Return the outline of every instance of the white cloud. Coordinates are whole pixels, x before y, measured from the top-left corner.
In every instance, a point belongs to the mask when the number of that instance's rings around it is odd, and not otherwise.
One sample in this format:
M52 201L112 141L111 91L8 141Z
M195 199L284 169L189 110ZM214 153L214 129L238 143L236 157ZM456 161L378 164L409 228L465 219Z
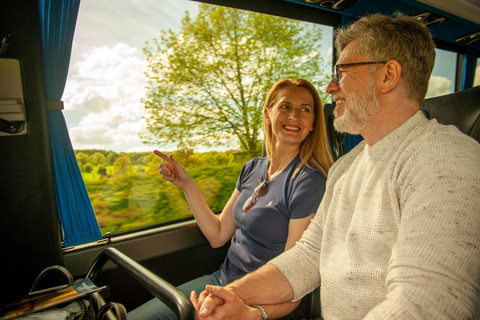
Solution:
M120 43L112 47L95 47L82 55L83 59L79 61L70 68L70 75L63 98L65 105L65 116L72 124L69 130L72 143L75 149L96 148L123 151L134 145L142 145L138 134L146 131L146 125L142 117L144 111L141 99L145 96L147 80L144 74L147 64L146 60L142 58L139 49Z
M445 77L441 76L434 76L432 75L430 79L427 93L426 98L427 98L444 95L451 93L451 89L450 89L452 81L449 79Z

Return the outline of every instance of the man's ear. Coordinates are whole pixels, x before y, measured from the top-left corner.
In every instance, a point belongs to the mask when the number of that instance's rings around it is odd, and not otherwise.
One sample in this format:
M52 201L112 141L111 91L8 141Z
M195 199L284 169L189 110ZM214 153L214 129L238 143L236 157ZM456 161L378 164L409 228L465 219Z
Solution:
M382 80L380 87L380 93L387 93L394 89L399 83L401 77L402 69L401 65L398 61L394 60L388 61L383 69Z

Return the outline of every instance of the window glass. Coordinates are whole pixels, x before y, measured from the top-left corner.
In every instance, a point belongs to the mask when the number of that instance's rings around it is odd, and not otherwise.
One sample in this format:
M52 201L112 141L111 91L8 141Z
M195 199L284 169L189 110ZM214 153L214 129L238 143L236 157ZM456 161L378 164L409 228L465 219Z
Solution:
M476 68L475 70L474 81L473 86L479 86L480 84L480 58L477 58Z
M436 56L434 68L431 76L427 93L426 98L444 95L455 92L455 85L457 53L436 48Z
M252 157L261 156L262 137L261 112L266 94L273 83L282 78L304 78L314 83L320 92L326 87L332 63L332 28L299 21L183 0L102 0L82 0L78 17L68 78L63 98L69 133L89 196L102 232L115 232L156 225L190 217L191 213L182 192L161 178L157 171L160 159L151 152L156 149L172 154L183 164L199 186L209 206L215 211L221 210L233 191L242 165Z

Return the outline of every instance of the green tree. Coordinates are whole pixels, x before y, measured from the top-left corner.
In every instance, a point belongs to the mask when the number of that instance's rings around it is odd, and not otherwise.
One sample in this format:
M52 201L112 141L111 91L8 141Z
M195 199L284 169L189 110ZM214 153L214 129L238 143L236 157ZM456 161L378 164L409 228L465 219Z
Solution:
M99 152L97 152L93 154L89 157L89 160L92 164L96 166L99 165L103 165L106 163L106 159L105 155Z
M113 165L114 165L114 171L116 175L127 174L132 173L132 164L131 159L127 156L119 156L115 161Z
M84 171L87 173L92 173L94 168L92 164L90 163L86 163L84 167Z
M106 160L106 164L109 165L113 165L115 161L119 155L118 154L114 152L109 152L111 153L108 153Z
M84 167L84 166L89 160L89 159L88 155L82 152L78 152L76 155L77 163L78 163L81 170L82 172Z
M277 80L284 78L306 78L319 88L326 85L326 67L319 53L321 34L319 27L288 19L204 4L200 4L197 18L192 20L187 12L182 21L182 28L177 34L170 30L161 32L160 38L155 40L144 49L148 62L147 74L149 81L147 94L143 101L146 112L145 116L150 134L141 136L146 144L176 143L190 147L197 145L208 146L229 145L235 137L243 150L255 154L258 141L262 139L262 111L264 100L269 89Z

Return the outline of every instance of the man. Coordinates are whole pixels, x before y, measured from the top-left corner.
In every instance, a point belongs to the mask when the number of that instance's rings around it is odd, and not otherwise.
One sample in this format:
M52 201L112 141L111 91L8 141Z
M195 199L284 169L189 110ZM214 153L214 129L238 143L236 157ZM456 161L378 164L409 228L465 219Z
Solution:
M415 19L398 14L394 17L375 15L361 19L348 28L340 30L335 38L339 54L334 77L326 89L336 103L334 124L337 130L362 135L365 140L334 164L329 172L325 195L316 215L296 246L254 272L224 288L208 286L197 304L195 294L190 298L199 311L200 318L265 319L267 314L272 318L288 313L285 303L299 299L320 285L322 316L327 319L474 319L479 300L480 281L480 145L451 126L444 126L426 119L420 109L426 93L435 58L434 43L426 27Z

